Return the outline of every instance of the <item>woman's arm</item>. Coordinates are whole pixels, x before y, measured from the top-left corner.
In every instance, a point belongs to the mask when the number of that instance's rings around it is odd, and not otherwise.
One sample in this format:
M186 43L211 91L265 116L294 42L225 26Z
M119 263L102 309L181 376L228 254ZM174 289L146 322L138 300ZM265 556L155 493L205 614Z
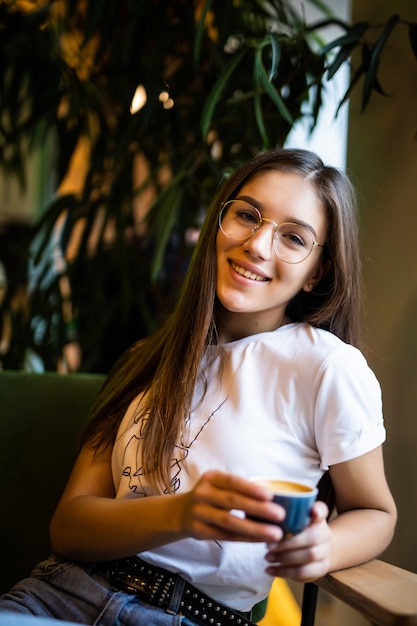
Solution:
M82 561L96 561L120 558L154 548L187 537L203 539L270 542L282 539L282 531L276 526L254 522L238 516L232 512L237 509L279 521L284 517L283 509L270 501L270 492L252 482L224 472L214 471L206 472L190 492L180 494L122 499L116 499L111 472L111 448L96 459L92 450L86 447L81 451L64 492L51 521L50 534L52 551L59 557Z
M379 555L389 544L392 538L397 517L395 504L386 481L381 446L374 450L353 460L335 465L329 469L336 496L337 517L326 523L326 508L319 502L315 504L311 524L303 533L282 542L270 544L266 558L270 564L267 570L271 575L292 578L299 581L313 580L329 572L363 563Z

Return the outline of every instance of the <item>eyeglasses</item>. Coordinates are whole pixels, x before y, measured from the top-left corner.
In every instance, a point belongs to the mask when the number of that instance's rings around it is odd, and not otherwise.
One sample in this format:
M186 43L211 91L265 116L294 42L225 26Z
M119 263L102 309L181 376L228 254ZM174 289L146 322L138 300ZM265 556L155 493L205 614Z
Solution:
M293 222L285 222L278 224L271 220L263 217L258 209L244 200L231 200L224 203L219 216L219 228L225 236L237 242L244 242L256 233L265 222L273 224L274 228L272 244L274 252L281 261L293 264L301 263L310 255L314 247L324 247L315 240L312 233L306 226Z

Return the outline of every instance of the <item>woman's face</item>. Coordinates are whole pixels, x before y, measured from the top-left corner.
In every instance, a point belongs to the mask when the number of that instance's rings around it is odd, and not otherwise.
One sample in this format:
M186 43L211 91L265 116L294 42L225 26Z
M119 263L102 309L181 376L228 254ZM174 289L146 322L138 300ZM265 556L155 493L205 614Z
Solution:
M221 331L225 339L229 341L260 332L271 331L286 322L285 313L288 302L301 290L312 291L323 275L322 248L314 245L311 253L303 262L292 264L280 260L273 250L272 243L275 226L266 220L255 233L242 243L229 238L219 229L216 241L217 269L217 296L224 309L221 317L222 323ZM328 223L324 207L318 199L313 185L297 174L272 170L260 174L244 185L235 199L244 199L258 209L263 217L276 223L290 222L306 224L316 241L323 246L326 240Z

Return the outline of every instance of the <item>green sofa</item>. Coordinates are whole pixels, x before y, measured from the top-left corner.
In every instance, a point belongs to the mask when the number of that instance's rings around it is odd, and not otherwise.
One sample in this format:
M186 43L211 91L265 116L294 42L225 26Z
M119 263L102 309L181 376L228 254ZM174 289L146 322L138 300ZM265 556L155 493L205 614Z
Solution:
M49 555L48 527L52 514L65 485L77 453L78 435L92 405L104 380L104 376L91 374L60 375L55 373L39 374L15 371L1 371L0 376L0 431L1 435L0 476L1 505L0 520L1 556L0 579L0 593L6 591L18 580L26 576L36 563Z

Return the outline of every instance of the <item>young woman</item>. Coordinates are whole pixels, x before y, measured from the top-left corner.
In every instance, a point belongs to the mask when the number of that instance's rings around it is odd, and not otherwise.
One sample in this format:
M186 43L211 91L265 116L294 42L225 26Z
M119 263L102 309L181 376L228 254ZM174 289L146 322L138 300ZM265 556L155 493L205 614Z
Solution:
M110 375L84 432L82 448L51 524L52 557L1 599L0 609L34 613L91 624L158 624L249 624L251 608L267 595L274 575L304 582L375 557L391 542L397 512L385 478L381 447L385 439L379 385L357 346L360 302L360 268L353 192L348 178L335 168L325 166L317 156L304 150L278 150L254 157L226 181L208 212L176 310L158 334L133 346ZM255 476L269 476L315 485L328 469L334 486L338 515L328 523L328 510L324 502L315 502L309 526L298 535L284 538L278 525L286 512L271 500L271 492L249 480ZM248 520L244 513L269 519L271 524Z

